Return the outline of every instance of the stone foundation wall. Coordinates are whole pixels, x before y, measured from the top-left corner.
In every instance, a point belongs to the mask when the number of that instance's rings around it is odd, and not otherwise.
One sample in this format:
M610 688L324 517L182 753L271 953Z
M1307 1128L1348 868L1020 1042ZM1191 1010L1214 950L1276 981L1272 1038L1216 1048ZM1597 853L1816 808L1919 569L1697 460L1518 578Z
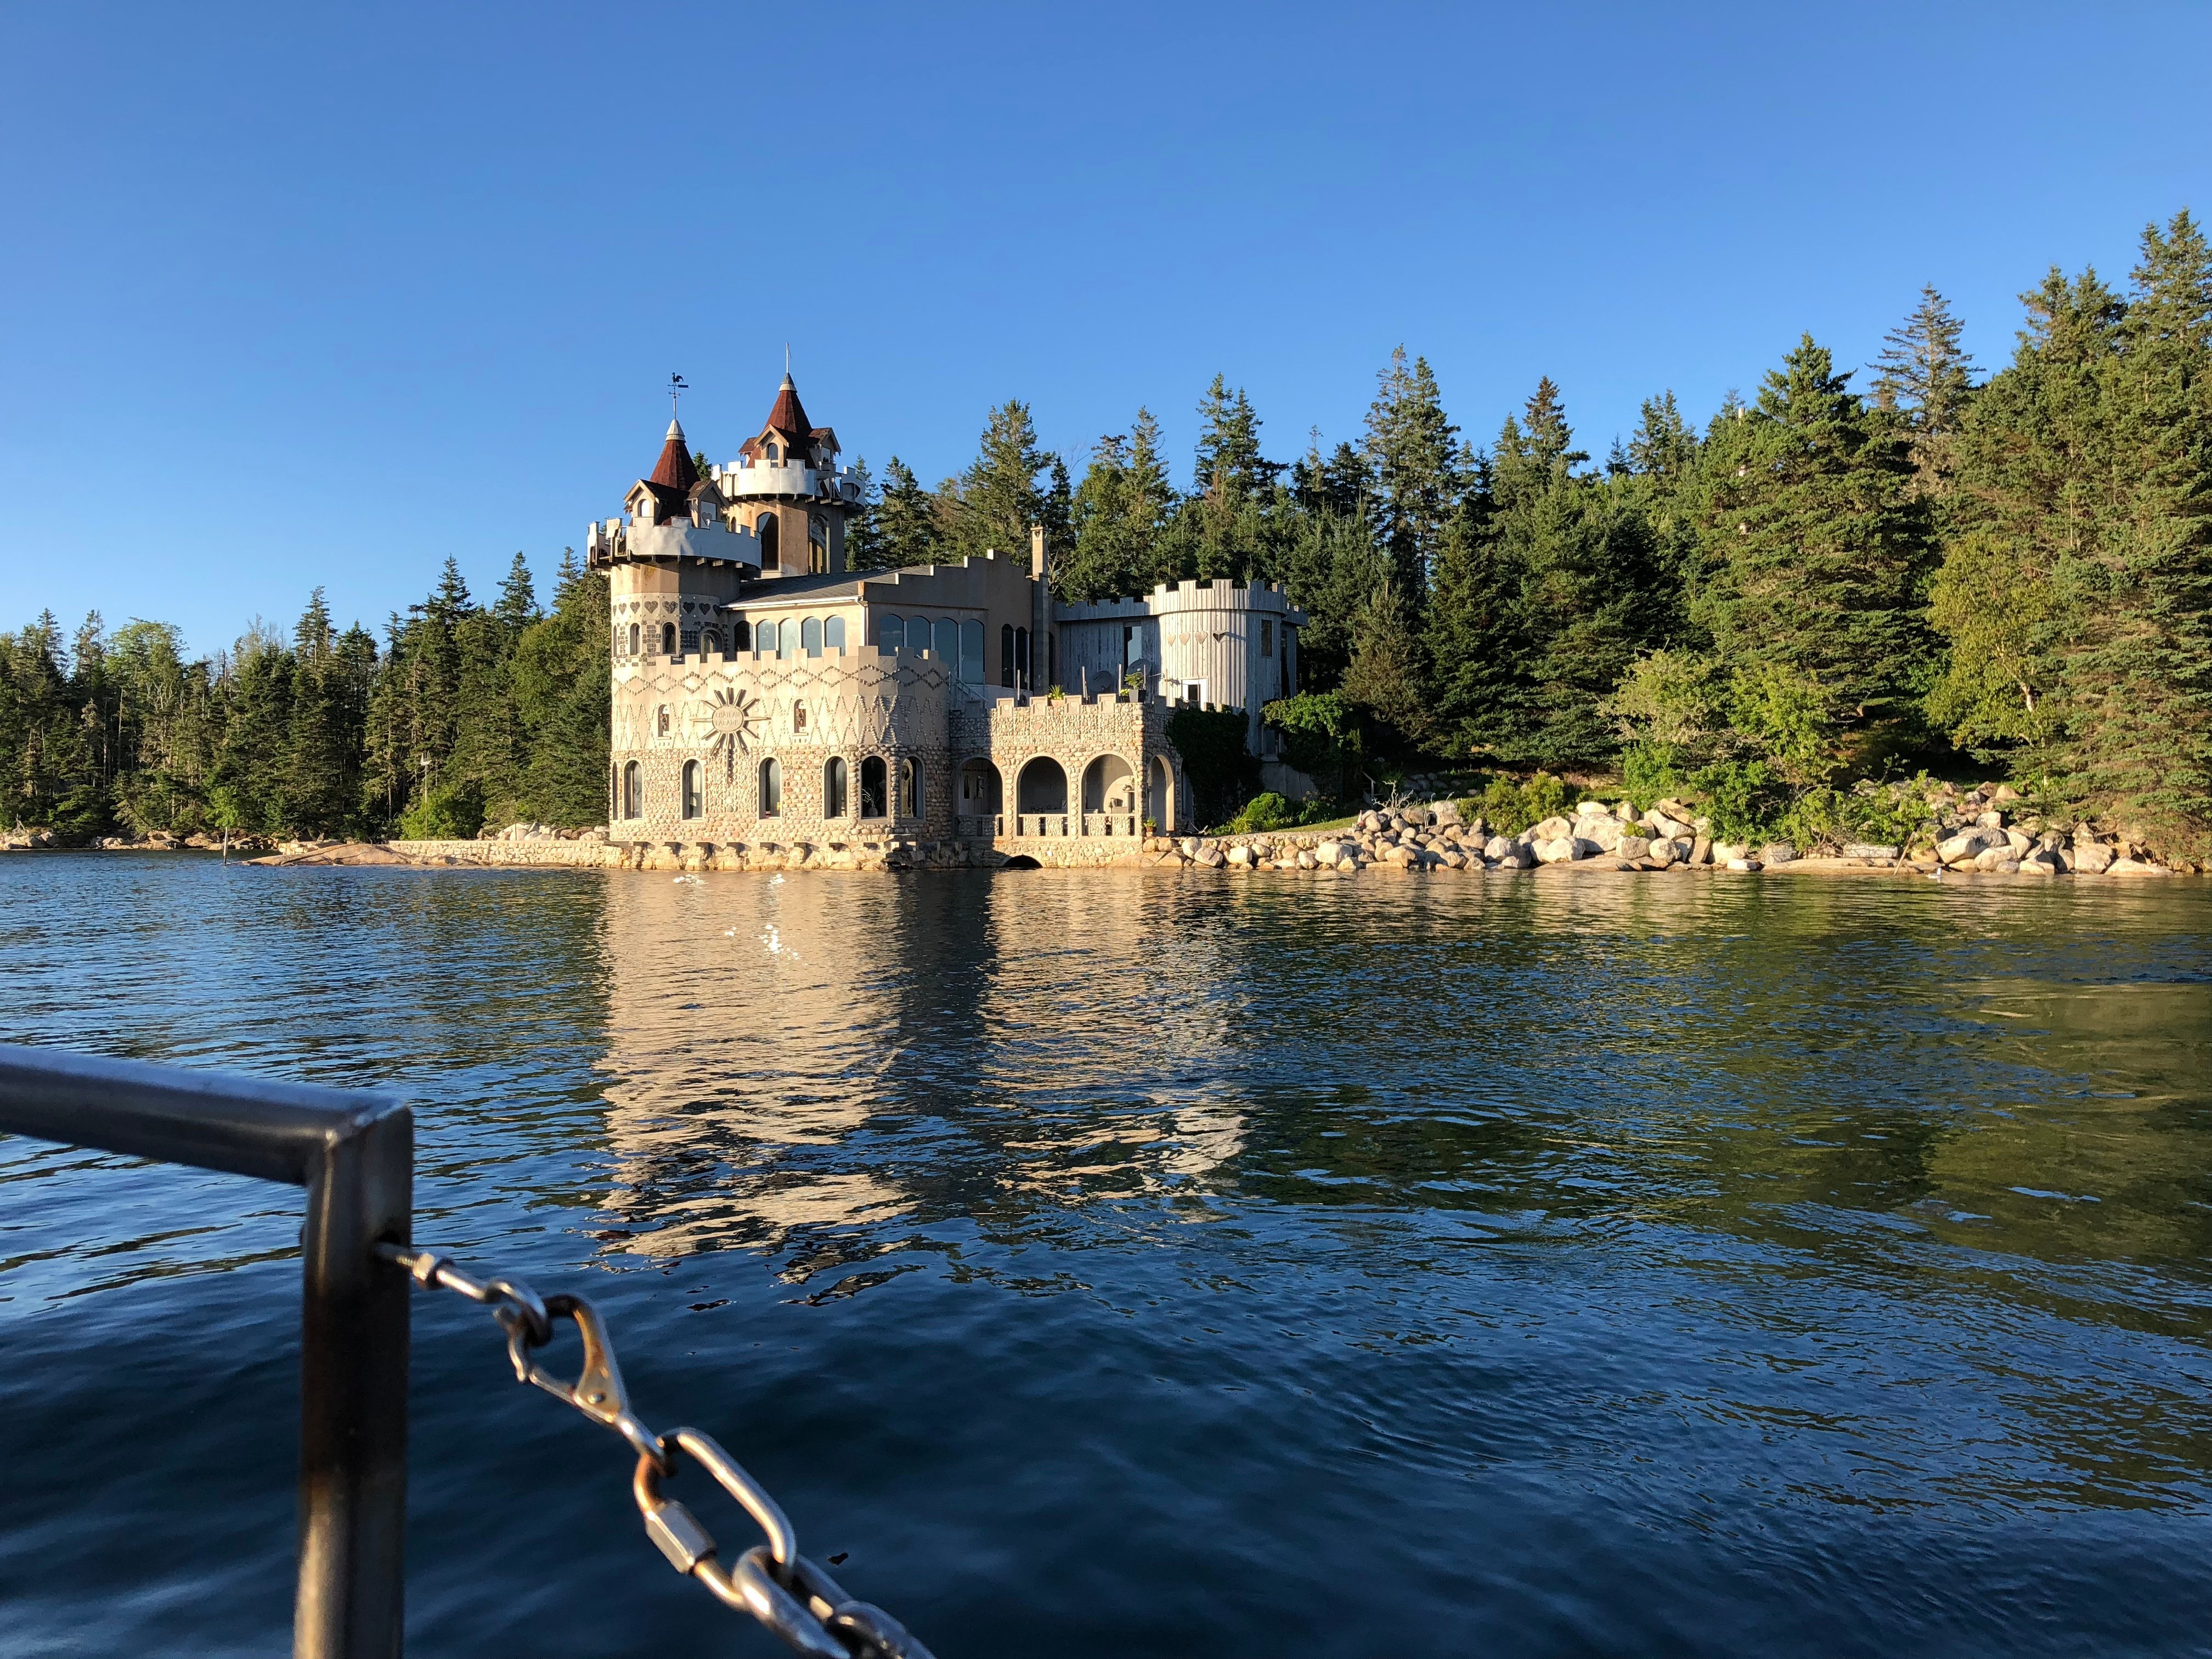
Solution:
M404 861L415 864L509 867L550 867L598 868L619 866L623 848L601 841L549 839L540 840L402 841L382 843L386 849Z

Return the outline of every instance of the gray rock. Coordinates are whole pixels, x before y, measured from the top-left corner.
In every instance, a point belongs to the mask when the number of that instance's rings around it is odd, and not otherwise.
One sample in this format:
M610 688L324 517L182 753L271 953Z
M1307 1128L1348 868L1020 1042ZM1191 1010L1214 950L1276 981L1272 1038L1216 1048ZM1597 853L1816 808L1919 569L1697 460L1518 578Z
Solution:
M1533 827L1528 834L1532 842L1540 842L1570 837L1576 833L1575 824L1565 817L1555 816L1546 819Z
M1622 859L1634 860L1644 858L1651 853L1653 844L1646 838L1639 836L1623 834L1619 836L1615 845L1611 850Z
M1570 836L1559 836L1537 841L1533 848L1537 861L1546 864L1571 862L1576 856L1577 840Z
M2085 842L2077 839L2073 848L2070 862L2076 873L2094 875L2106 872L2115 861L2114 851L2111 847L2094 842Z
M1978 826L1940 842L1935 849L1938 859L1947 866L1972 862L1983 853L1993 847L2008 847L2008 841L2001 829Z
M1898 846L1862 842L1845 843L1842 849L1842 856L1875 861L1893 861L1900 856L1901 850Z
M1987 829L2002 829L2004 822L2004 815L2001 811L1992 808L1981 812L1977 820L1978 826Z
M1571 840L1571 857L1578 860L1595 857L1608 850L1602 844L1586 836L1578 835Z
M1757 855L1763 865L1776 865L1796 861L1800 856L1797 848L1784 841L1766 844Z
M1534 867L1538 861L1528 846L1516 843L1508 843L1507 851L1496 860L1500 866L1523 870Z

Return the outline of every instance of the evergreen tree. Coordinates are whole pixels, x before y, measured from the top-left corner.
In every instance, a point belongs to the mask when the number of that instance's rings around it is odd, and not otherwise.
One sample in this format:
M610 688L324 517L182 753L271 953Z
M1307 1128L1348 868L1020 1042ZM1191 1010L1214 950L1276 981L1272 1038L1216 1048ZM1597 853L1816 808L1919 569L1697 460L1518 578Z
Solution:
M1421 750L1431 735L1425 688L1426 670L1413 615L1399 592L1394 575L1385 575L1355 625L1353 647L1340 690L1346 699L1370 716L1379 728L1382 752L1398 757Z
M1963 325L1952 313L1943 295L1931 284L1923 287L1919 304L1902 325L1888 332L1873 389L1877 409L1901 415L1908 426L1916 494L1939 498L1947 494L1954 466L1953 448L1972 391L1972 357L1962 349Z
M2114 352L2102 364L2116 471L2108 486L2094 552L2078 574L2090 591L2063 666L2073 769L2090 801L2182 839L2198 857L2212 842L2212 247L2186 210L2164 228L2148 226Z
M507 574L502 583L500 597L493 609L493 616L511 640L540 616L531 571L524 554L519 550L514 556Z
M895 568L930 563L938 555L939 534L932 493L919 484L913 471L895 454L887 464L869 552L875 562L861 568Z
M1747 418L1718 420L1708 441L1714 486L1704 528L1711 579L1697 602L1699 618L1731 672L1758 671L1770 687L1786 676L1809 708L1831 762L1866 765L1912 737L1911 718L1933 664L1918 595L1932 551L1925 509L1911 498L1908 444L1850 392L1828 352L1807 336L1766 380Z
M1015 399L994 408L980 443L978 458L961 477L951 514L954 532L949 552L954 556L980 556L990 549L1009 556L1026 558L1031 526L1042 521L1047 500L1036 480L1053 459L1038 447L1028 406Z
M353 816L358 793L357 757L349 677L320 587L315 588L295 629L292 684L281 794L283 826L307 836L329 836L342 833Z
M1456 508L1464 486L1456 428L1447 420L1433 374L1424 358L1415 357L1409 368L1402 345L1394 351L1389 368L1378 374L1378 392L1368 413L1364 455L1375 481L1377 525L1405 593L1417 600L1425 594L1446 526Z

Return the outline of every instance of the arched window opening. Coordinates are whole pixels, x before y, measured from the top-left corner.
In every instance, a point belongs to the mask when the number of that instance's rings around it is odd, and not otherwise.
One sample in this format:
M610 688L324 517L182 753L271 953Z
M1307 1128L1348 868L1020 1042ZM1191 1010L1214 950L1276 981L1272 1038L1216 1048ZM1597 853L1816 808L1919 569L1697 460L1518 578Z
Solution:
M732 623L732 653L749 652L752 647L751 628L749 620L740 617Z
M1001 776L994 764L987 760L976 757L963 763L960 778L960 812L971 815L996 814L1003 810Z
M824 797L823 815L825 818L843 818L848 813L848 764L842 757L832 757L826 763L824 770Z
M775 757L769 757L762 762L759 771L759 816L763 817L776 816L781 811L781 786L780 764Z
M887 769L884 758L877 755L862 758L860 769L860 816L863 818L880 818L885 815Z
M1000 685L1006 689L1014 689L1018 667L1015 630L1011 623L1002 624L1000 631Z
M774 441L770 441L764 446L765 458L770 462L775 462L780 459L781 453L780 446Z
M664 623L661 626L661 636L660 653L665 655L673 655L677 651L677 629L673 623Z
M624 819L634 819L642 816L640 765L636 761L624 763L622 773L621 811Z
M808 616L801 623L801 649L809 656L819 656L823 643L823 633L821 618Z
M1022 769L1017 781L1017 811L1023 814L1059 814L1067 811L1067 783L1066 773L1057 761L1046 757L1039 757L1030 761Z
M756 530L760 544L763 570L780 569L778 516L772 512L763 513L756 523Z
M902 618L896 615L887 614L879 617L878 623L878 641L879 651L896 652L905 648L905 625Z
M846 621L842 616L830 617L825 623L823 629L823 642L825 648L841 653L844 650L846 641Z
M960 624L955 618L939 618L934 624L932 644L933 653L957 673L960 651Z
M981 684L985 683L985 627L980 620L969 619L960 625L959 678L963 684Z
M670 734L672 723L671 710L667 705L659 705L656 711L656 735L665 737Z
M696 759L684 762L682 770L681 810L683 817L688 820L700 817L702 809L701 769Z
M829 568L827 526L819 516L811 516L809 521L810 569L816 574L826 573Z
M899 762L899 792L901 815L917 819L922 816L923 807L922 775L918 760L907 757Z
M1096 757L1084 771L1082 810L1086 813L1127 814L1136 811L1135 775L1127 761L1116 754Z
M808 726L808 712L805 705L803 701L793 703L793 731L805 732Z
M628 633L628 653L633 656L640 654L641 647L641 628L639 623L634 622L629 624Z
M719 629L710 628L704 630L702 636L702 650L705 654L721 654L721 636Z

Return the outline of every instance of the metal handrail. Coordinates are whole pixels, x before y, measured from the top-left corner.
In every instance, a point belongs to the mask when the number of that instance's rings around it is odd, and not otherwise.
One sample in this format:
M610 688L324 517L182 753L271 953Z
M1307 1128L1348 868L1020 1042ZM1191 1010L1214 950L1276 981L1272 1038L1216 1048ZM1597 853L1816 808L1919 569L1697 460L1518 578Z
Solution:
M307 1193L302 1238L301 1383L299 1562L294 1644L295 1659L398 1659L402 1647L410 1281L376 1255L376 1245L410 1243L414 1126L409 1108L390 1096L164 1066L46 1048L0 1044L0 1132L302 1186Z

